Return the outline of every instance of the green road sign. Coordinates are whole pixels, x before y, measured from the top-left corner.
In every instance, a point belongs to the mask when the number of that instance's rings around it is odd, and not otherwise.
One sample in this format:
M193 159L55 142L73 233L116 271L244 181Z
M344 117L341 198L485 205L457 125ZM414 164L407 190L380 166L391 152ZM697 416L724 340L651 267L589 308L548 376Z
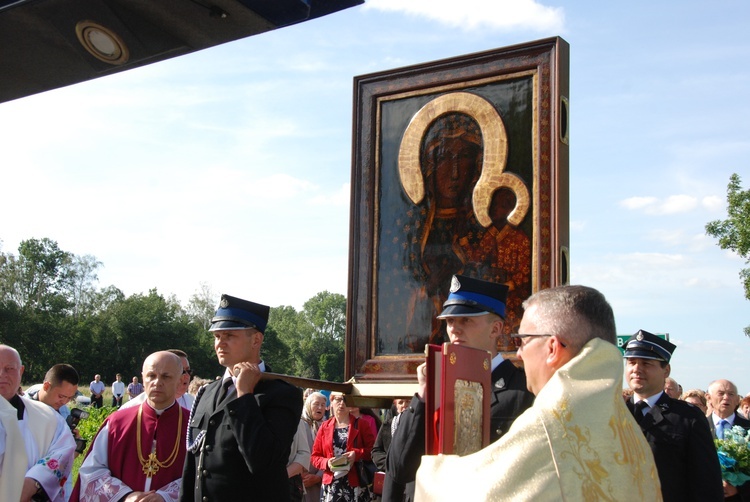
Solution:
M617 346L624 355L624 346L627 341L632 335L632 334L628 335L617 335ZM657 336L668 341L669 341L669 333L653 333Z

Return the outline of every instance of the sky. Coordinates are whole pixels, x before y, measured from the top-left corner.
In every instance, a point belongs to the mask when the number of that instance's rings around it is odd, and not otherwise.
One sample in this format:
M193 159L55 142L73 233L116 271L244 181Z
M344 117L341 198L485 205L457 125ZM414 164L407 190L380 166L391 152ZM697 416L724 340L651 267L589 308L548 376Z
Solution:
M115 285L128 295L156 290L185 302L205 284L218 295L223 292L275 306L291 305L298 309L321 290L347 295L352 127L353 77L560 35L570 44L570 282L599 288L614 307L619 335L643 330L668 334L677 347L672 362L672 375L685 389L706 387L715 378L734 380L742 394L750 393L750 341L741 330L750 323L750 310L738 274L745 260L718 247L715 240L705 235L705 223L726 217L726 188L732 172L741 175L744 189L750 187L750 100L746 99L750 81L750 3L739 0L719 2L546 2L527 0L368 0L366 4L321 18L130 71L0 104L0 252L16 254L21 240L48 237L74 255L93 255L103 264L98 273L100 287Z

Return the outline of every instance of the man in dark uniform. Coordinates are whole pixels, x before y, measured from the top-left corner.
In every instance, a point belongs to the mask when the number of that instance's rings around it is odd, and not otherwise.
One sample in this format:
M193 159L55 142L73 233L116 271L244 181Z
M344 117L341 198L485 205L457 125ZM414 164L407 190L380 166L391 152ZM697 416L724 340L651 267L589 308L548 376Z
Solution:
M721 472L716 451L706 418L699 409L685 402L669 397L664 391L665 380L672 370L669 364L675 345L651 333L641 330L630 338L625 345L626 377L629 386L634 392L633 398L626 403L639 424L652 450L659 476L664 502L701 501L720 501L724 500Z
M291 500L286 468L291 444L299 423L303 404L301 390L281 380L261 380L261 373L270 370L259 357L269 313L269 307L223 294L210 328L214 336L214 346L220 364L226 368L223 379L215 381L201 389L194 404L188 430L188 453L186 459L180 496L180 501L224 501L237 500L286 501Z
M485 350L492 354L491 375L492 391L490 413L490 440L494 442L506 432L517 417L533 404L534 396L527 388L525 373L497 352L497 340L503 331L508 286L458 275L453 275L449 296L438 318L446 321L448 335L452 343ZM410 406L401 416L386 458L386 474L383 496L383 502L411 500L413 496L407 492L403 498L404 486L414 480L425 450L425 409L424 398L426 382L424 374L425 363L417 368L419 391L412 399Z

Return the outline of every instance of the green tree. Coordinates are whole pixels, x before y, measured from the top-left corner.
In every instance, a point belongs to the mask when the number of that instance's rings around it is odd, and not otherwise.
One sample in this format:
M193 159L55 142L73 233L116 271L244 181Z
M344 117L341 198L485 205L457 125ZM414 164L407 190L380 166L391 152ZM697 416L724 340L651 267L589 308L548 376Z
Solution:
M305 377L322 379L325 374L326 380L337 381L343 381L344 375L344 358L346 315L346 298L340 294L324 291L319 293L305 303L300 314L300 324L306 336L301 337L297 362L297 368L299 375Z
M29 239L21 242L18 249L18 258L11 255L4 255L0 263L0 293L4 299L11 300L22 308L26 307L41 310L62 310L68 306L68 300L65 296L72 276L71 267L73 254L60 250L57 243L47 238L40 239Z
M287 374L292 374L294 369L293 366L293 360L290 349L279 337L274 328L269 325L265 330L262 347L262 358L271 368L274 373Z
M72 314L76 319L83 315L92 312L95 306L95 300L97 291L96 286L98 279L96 272L98 268L102 266L102 262L98 261L93 255L85 255L83 256L73 256L70 268L70 278L68 282L69 293L69 297L72 304Z
M187 305L186 310L188 314L195 323L203 327L204 331L209 329L211 320L218 304L218 297L207 283L200 283L200 289L193 294L190 298Z
M750 189L743 191L741 187L741 177L735 173L731 175L727 190L727 219L711 221L705 227L708 235L718 239L719 246L723 249L730 249L746 260L746 265L750 265ZM741 269L739 274L744 286L746 300L750 300L750 267ZM744 329L745 336L750 336L750 325Z

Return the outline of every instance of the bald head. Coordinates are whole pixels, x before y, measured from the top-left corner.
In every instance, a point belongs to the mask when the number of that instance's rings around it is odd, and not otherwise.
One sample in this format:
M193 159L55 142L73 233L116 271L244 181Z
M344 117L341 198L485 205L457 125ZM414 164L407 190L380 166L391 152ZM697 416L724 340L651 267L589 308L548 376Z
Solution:
M160 351L149 355L144 362L142 370L142 376L148 403L155 409L164 409L170 406L175 400L178 387L181 381L182 371L182 364L180 358L175 354L165 351Z
M21 380L24 368L22 365L19 353L13 348L9 346L0 344L0 393L6 400L10 400L17 393Z

